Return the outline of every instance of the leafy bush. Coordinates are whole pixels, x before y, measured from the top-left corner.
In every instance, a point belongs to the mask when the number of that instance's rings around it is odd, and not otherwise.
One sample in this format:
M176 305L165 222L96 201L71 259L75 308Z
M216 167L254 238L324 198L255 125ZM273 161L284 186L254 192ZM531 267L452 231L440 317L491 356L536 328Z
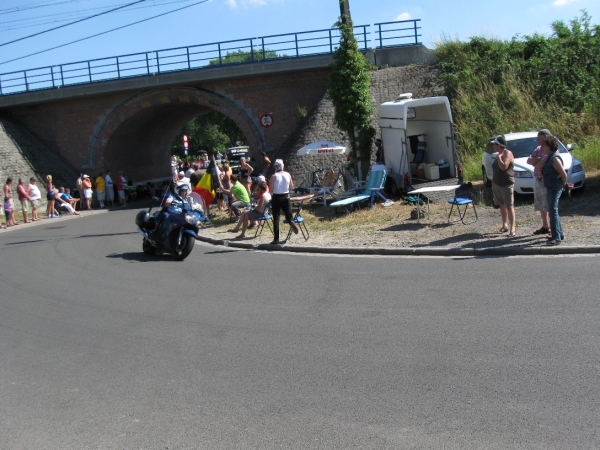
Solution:
M597 151L586 152L586 148L597 149L600 141L600 26L591 24L591 17L584 11L580 18L575 18L568 25L561 21L552 23L553 34L548 37L536 34L505 41L475 37L468 42L444 41L435 51L447 94L451 100L456 124L457 147L462 160L466 176L472 178L479 177L481 153L489 136L503 132L520 131L548 128L564 141L579 143L578 156L582 157L587 168L600 168Z

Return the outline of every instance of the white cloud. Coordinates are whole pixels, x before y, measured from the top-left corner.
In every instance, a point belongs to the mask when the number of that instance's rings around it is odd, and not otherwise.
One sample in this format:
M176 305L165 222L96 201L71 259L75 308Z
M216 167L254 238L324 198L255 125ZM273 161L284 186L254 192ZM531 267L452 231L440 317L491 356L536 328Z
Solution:
M225 3L232 8L236 8L238 6L237 1L238 0L226 0L226 2Z
M555 0L553 3L554 6L564 6L574 2L576 0Z
M403 12L394 19L396 21L410 20L412 18L409 12ZM556 1L560 1L562 0L558 0Z

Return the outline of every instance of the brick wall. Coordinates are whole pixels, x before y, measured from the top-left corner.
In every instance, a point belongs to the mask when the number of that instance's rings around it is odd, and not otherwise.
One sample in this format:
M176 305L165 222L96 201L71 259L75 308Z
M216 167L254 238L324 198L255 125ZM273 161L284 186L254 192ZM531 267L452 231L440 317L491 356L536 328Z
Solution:
M347 143L333 122L333 106L326 96L328 68L316 71L269 75L206 82L177 88L119 93L52 102L31 106L10 108L11 117L23 125L30 142L34 141L52 154L60 156L66 163L64 170L66 174L83 170L95 175L106 168L116 171L125 170L134 181L169 176L169 153L173 139L186 122L204 112L216 110L232 118L244 132L254 158L264 149L275 151L274 155L284 159L288 168L297 180L303 178L306 172L320 166L339 166L346 158L339 157L298 158L294 155L297 149L310 142L325 139ZM377 127L377 111L380 103L395 99L400 92L411 92L417 97L437 95L441 90L437 81L435 69L428 65L414 65L378 70L371 73L374 114L373 125ZM266 129L259 126L259 117L266 112L274 116L273 126ZM19 164L19 157L7 158L7 170ZM8 152L14 152L15 148L5 143L3 148Z

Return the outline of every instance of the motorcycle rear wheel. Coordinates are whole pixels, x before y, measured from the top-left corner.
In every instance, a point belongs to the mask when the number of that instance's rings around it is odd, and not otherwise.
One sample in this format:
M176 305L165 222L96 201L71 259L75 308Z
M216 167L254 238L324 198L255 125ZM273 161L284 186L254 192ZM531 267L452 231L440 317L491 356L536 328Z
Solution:
M142 248L144 253L149 256L155 255L157 251L156 247L155 247L149 242L145 239L144 238Z
M196 240L192 237L187 235L182 236L181 245L176 247L175 259L181 261L185 259L191 252L193 248Z

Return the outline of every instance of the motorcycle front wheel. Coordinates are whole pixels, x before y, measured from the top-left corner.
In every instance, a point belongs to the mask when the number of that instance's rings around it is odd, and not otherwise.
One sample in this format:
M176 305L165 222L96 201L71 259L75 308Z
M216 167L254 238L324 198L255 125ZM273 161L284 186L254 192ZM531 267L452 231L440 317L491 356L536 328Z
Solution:
M195 239L191 236L183 234L181 241L181 245L176 247L175 259L181 261L185 259L191 252L193 248L195 243Z
M157 249L145 239L143 241L143 251L146 255L151 256L157 253Z

